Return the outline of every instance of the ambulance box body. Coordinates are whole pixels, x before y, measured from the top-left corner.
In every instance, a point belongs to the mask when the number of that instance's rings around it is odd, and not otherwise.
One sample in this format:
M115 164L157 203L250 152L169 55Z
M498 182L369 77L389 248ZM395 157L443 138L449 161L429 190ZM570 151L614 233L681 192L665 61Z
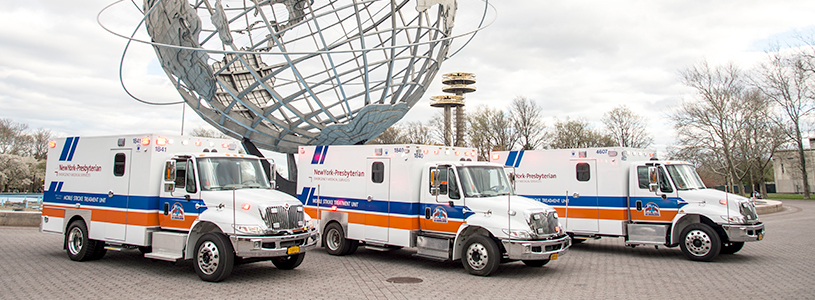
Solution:
M293 268L301 261L305 250L315 247L319 237L315 227L310 227L310 219L296 198L272 189L257 157L243 154L233 140L146 134L102 137L71 137L57 139L49 143L41 231L65 235L65 247L71 259L82 261L101 258L106 250L139 249L149 258L171 261L194 259L198 274L203 280L220 281L228 276L235 259L269 259L285 268Z
M305 146L299 148L298 177L298 199L305 204L306 212L318 219L326 249L330 254L343 255L353 253L360 244L372 249L383 250L405 247L417 248L417 256L444 261L461 260L466 270L475 275L488 275L496 270L501 261L521 260L532 266L542 266L564 252L570 244L568 236L560 230L555 210L548 205L515 196L502 165L476 161L476 149L468 148L416 145L359 145L355 146Z
M753 201L740 196L705 187L692 165L686 162L656 160L654 150L619 148L593 148L516 151L497 151L491 153L491 161L502 164L513 173L518 194L555 207L562 219L566 230L578 242L603 236L624 237L627 245L664 245L670 247L680 246L686 257L693 260L710 261L720 253L732 254L740 250L745 242L762 240L765 226L759 221Z

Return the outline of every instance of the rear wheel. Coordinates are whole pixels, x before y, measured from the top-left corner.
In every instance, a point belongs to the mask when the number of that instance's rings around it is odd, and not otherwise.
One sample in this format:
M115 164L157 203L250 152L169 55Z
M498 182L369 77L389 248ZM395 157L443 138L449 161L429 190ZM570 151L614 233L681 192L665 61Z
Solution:
M696 223L688 226L682 231L680 245L683 254L689 259L697 261L710 261L717 257L720 252L722 244L718 235L710 226L700 223Z
M290 270L295 268L301 264L304 258L305 253L300 253L298 254L289 256L281 257L276 257L271 259L272 263L279 269L286 270Z
M200 238L196 244L194 262L196 272L202 280L206 281L215 282L221 281L230 275L234 265L235 257L231 243L223 234L217 233L208 233Z
M464 268L471 274L481 276L488 276L495 271L496 271L501 260L501 254L497 246L493 240L488 237L480 235L476 235L469 238L462 249L463 252L461 258Z
M526 266L533 267L541 267L545 265L551 260L547 259L544 259L546 260L522 260L522 261Z
M326 250L329 254L340 256L353 253L356 249L358 245L358 241L346 239L345 234L341 226L337 223L332 223L325 227L325 231L323 234L323 238Z
M65 235L66 252L71 260L78 261L87 261L101 258L105 254L104 243L105 242L89 239L87 227L84 221L80 220L76 220L69 225Z
M722 246L720 254L733 254L739 251L743 248L744 244L744 242L732 242L728 243L723 243Z

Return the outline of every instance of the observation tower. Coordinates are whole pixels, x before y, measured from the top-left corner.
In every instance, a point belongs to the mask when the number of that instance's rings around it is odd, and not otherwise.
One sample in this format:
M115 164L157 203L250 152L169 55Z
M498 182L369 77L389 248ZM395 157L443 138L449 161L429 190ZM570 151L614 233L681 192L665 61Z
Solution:
M464 94L474 92L477 88L471 85L476 83L475 74L462 72L455 72L442 75L442 83L447 85L441 89L443 92L455 95L448 95L432 96L430 105L433 107L440 107L444 108L444 144L450 146L463 146L464 142L464 113L465 99ZM456 109L455 122L456 132L454 144L452 141L452 126L451 113L452 107Z

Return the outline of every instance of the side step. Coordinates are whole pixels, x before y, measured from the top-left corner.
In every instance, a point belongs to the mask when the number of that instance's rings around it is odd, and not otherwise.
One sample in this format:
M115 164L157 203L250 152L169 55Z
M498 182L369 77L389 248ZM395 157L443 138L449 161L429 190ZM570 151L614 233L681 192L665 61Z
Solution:
M416 239L417 252L414 256L422 257L442 261L446 261L451 259L452 239L438 236L418 235Z
M152 246L153 252L144 254L144 257L154 259L175 262L183 258L186 244L187 235L186 233L164 232L152 232Z

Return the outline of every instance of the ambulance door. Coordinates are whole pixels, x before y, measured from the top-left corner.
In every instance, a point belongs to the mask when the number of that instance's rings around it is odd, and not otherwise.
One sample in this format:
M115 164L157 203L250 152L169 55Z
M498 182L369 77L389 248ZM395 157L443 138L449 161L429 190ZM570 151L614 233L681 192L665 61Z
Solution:
M109 210L96 210L92 219L104 222L105 239L124 241L126 236L126 227L128 214L131 168L131 149L111 149L109 155L109 160L113 162L113 172L112 176L108 176L107 189L108 187L108 196L105 205ZM96 216L96 214L101 214L101 216Z
M450 218L458 219L463 217L463 211L465 207L464 197L459 186L459 181L456 175L456 169L449 165L439 165L426 170L427 174L427 181L423 183L427 186L427 193L421 197L423 199L421 207L422 213L420 217L420 230L425 231L440 232L444 233L455 234L461 223L460 221L454 221Z
M678 207L676 191L671 183L669 178L666 173L663 166L656 166L658 173L658 187L656 191L650 191L649 186L650 182L648 169L653 166L645 165L636 166L636 170L632 170L636 175L636 179L632 181L630 189L629 208L631 221L642 223L664 223L672 221Z
M204 209L197 183L196 171L194 167L194 161L191 159L176 158L174 189L166 193L163 193L160 201L161 213L159 218L161 227L165 229L188 230L200 211Z
M367 168L370 172L366 181L366 192L367 198L360 204L365 212L365 240L388 242L388 230L390 226L389 218L390 206L390 158L369 158L367 161Z
M568 190L568 205L566 210L567 218L567 230L574 232L588 232L586 233L598 232L599 226L599 206L597 194L598 187L597 184L598 181L596 167L597 165L595 160L581 160L579 161L572 161L575 176Z

